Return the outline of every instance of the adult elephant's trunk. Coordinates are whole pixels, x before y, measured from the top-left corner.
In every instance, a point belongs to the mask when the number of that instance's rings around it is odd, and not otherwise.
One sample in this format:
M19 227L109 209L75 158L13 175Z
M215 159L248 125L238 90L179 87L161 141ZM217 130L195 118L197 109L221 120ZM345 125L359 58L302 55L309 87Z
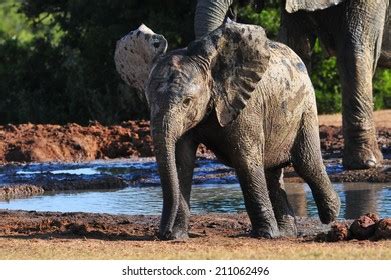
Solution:
M179 189L178 173L177 172L175 156L175 148L176 140L178 137L177 133L174 131L173 118L163 118L163 120L156 121L152 120L153 133L152 131L155 150L155 152L163 193L163 208L159 232L160 238L165 239L171 239L172 231L178 210L180 194Z
M198 39L214 30L223 24L226 15L229 8L233 1L234 0L198 0L195 15L194 23L195 33L196 39Z

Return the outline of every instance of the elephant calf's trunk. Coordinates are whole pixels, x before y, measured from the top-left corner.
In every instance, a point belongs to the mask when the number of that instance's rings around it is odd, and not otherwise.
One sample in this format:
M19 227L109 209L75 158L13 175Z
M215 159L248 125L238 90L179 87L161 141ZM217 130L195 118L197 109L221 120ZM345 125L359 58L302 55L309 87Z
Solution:
M172 231L178 210L179 204L179 185L176 165L175 156L175 142L166 138L166 137L159 135L154 135L154 141L156 158L162 186L163 196L163 208L160 226L159 233L161 239L172 239Z

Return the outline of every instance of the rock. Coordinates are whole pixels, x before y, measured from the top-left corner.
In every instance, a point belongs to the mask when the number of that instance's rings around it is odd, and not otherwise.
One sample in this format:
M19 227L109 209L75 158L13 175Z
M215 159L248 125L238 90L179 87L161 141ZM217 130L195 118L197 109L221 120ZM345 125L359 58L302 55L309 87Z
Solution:
M375 240L384 239L391 239L391 218L387 218L380 220L377 224L374 237Z
M367 213L366 216L368 216L370 218L376 223L380 221L380 218L378 214L374 213Z
M345 241L350 239L350 236L349 227L347 224L343 223L334 223L336 224L332 225L331 230L327 233L326 240L326 241L331 242Z
M379 219L379 217L375 214L373 214L369 213L355 220L352 224L350 228L350 233L351 231L352 238L360 240L365 240L370 238L374 235L376 227L376 223Z

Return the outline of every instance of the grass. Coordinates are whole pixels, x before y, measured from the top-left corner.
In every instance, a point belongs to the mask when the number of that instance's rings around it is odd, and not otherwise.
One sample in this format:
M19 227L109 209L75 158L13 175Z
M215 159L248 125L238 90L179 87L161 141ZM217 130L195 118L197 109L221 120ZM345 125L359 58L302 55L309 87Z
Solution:
M214 237L210 239L201 237L202 240L192 239L185 242L139 241L109 241L84 239L54 239L50 240L6 238L0 239L0 259L4 260L27 259L153 259L354 259L391 259L391 241L372 242L368 241L355 241L335 243L323 243L307 242L296 240L260 240L245 238Z

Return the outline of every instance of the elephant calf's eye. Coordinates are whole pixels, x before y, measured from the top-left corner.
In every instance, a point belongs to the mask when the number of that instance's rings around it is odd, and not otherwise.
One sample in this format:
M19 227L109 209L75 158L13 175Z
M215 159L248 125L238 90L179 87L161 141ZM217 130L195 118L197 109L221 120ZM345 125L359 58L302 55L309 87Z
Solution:
M183 102L184 106L186 106L186 107L190 105L191 99L192 98L186 98Z

